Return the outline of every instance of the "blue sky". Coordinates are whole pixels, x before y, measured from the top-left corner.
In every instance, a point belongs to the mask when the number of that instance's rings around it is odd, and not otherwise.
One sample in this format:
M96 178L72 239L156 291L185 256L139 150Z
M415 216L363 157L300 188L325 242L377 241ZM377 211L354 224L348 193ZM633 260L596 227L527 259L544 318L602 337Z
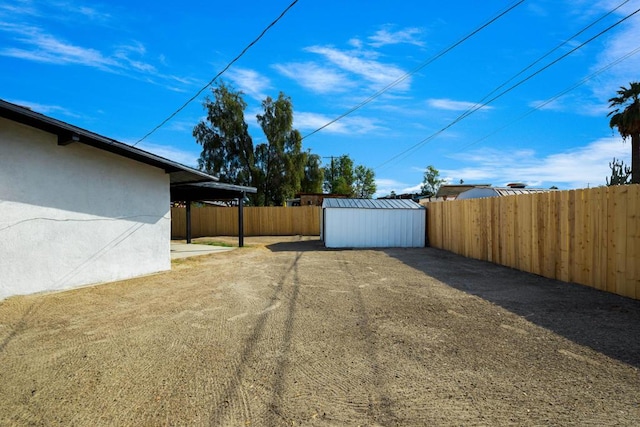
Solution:
M296 128L306 136L400 78L407 77L359 109L321 131L305 138L302 146L325 158L345 154L375 171L379 195L417 191L426 165L434 165L450 183L489 183L498 186L517 181L544 188L554 185L564 189L603 185L610 172L608 164L614 156L630 163L630 146L608 128L607 101L619 87L640 78L640 12L462 120L450 126L466 110L561 43L568 42L503 87L502 91L567 53L640 7L640 0L528 0L438 58L434 58L516 2L461 0L457 3L441 2L372 0L359 2L301 0L221 77L244 94L248 105L246 116L255 144L265 140L254 119L265 96L277 97L280 90L293 99ZM220 71L290 4L291 0L225 2L217 1L117 1L101 2L73 0L47 1L0 1L0 98L126 143L135 143L196 93ZM202 95L137 146L194 167L201 151L190 131L203 116ZM623 6L571 40L572 36L624 2Z

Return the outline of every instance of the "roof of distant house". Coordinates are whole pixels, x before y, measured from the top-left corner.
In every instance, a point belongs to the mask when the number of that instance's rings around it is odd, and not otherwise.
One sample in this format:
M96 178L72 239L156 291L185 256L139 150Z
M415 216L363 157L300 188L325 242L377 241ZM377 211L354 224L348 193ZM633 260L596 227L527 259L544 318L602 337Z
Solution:
M493 187L492 187L477 187L466 191L458 195L457 199L461 200L464 199L468 199L490 197L500 197L505 196L527 194L548 192L553 190L534 188Z
M491 187L491 184L446 184L441 186L436 194L436 198L443 197L457 197L461 193L477 187Z

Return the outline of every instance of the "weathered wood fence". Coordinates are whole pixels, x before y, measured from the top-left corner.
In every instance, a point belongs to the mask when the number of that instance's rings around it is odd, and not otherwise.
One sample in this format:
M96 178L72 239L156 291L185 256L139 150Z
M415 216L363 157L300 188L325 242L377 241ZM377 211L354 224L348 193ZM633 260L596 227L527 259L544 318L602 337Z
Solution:
M314 206L302 206L300 207L244 207L243 212L244 236L310 235L320 235L320 220L321 208ZM238 236L238 207L191 207L192 237L217 236ZM182 239L186 237L186 208L171 208L171 234L173 239Z
M433 203L428 205L428 235L431 246L454 252L465 256L488 261L551 278L581 284L640 300L640 185L627 185L580 190L560 191L523 195Z

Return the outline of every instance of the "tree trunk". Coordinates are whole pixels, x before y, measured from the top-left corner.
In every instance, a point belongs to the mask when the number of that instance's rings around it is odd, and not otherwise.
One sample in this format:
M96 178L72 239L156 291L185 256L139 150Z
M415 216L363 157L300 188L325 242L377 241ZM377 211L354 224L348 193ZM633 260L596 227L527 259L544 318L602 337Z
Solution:
M632 175L631 182L633 184L640 184L640 133L636 133L631 136L631 147L632 151L631 158Z

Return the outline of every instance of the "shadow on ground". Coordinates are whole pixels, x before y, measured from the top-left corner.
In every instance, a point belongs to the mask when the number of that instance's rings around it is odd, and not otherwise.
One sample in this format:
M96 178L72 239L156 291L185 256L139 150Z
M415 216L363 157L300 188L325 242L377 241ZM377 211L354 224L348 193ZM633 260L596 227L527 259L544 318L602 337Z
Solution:
M385 249L384 252L411 267L419 270L447 285L495 304L536 324L581 345L587 346L601 353L636 367L640 366L640 301L601 291L584 286L550 279L490 263L467 258L442 250L431 248L417 249Z
M315 239L313 240L290 241L284 242L280 242L266 245L266 248L274 252L296 252L319 251L329 250L323 246L323 242L319 240Z
M447 285L464 292L482 298L578 344L586 346L606 355L636 367L640 366L640 301L597 290L584 286L550 279L487 262L467 258L445 251L433 248L422 248L414 249L393 248L379 250L413 268ZM266 247L273 251L328 251L319 240L275 243Z

